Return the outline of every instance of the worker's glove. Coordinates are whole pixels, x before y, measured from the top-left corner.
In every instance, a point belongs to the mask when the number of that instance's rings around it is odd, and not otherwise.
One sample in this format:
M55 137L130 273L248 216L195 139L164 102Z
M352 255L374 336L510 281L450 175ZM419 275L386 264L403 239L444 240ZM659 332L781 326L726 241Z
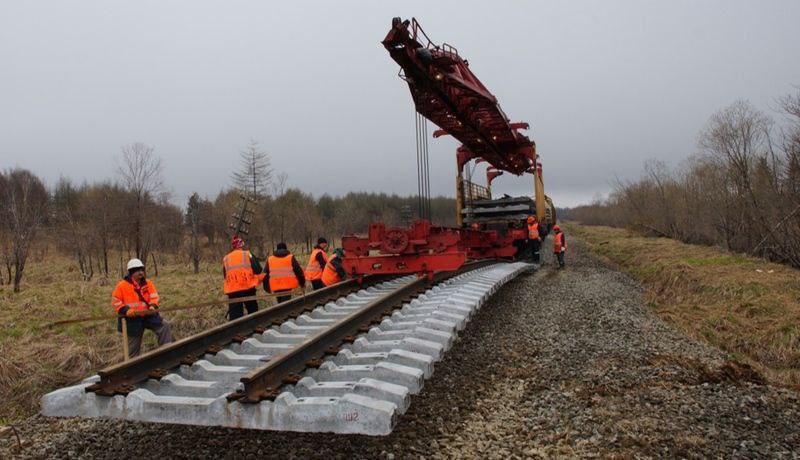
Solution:
M133 309L128 309L125 314L126 317L129 318L134 318L138 316L137 313L137 311Z
M158 305L149 305L149 310L152 311L157 311L158 309Z

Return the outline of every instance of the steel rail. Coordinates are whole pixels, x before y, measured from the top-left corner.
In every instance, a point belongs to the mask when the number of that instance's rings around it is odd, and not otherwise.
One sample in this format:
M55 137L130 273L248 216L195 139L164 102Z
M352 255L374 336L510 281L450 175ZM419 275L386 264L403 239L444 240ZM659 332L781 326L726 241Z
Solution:
M356 312L338 321L323 331L308 338L289 351L273 359L263 366L256 368L241 378L243 389L227 396L228 401L238 401L244 403L256 403L266 399L273 400L279 393L279 387L283 384L297 383L300 378L299 373L309 367L319 367L322 363L321 358L327 354L335 354L342 343L353 343L355 333L368 331L368 325L380 323L382 317L390 315L393 309L398 308L405 302L412 299L428 289L430 285L439 283L453 276L499 262L497 260L489 259L466 264L456 272L436 272L431 279L427 277L419 277L372 301Z
M242 341L251 334L262 332L272 325L279 324L289 318L295 317L320 305L347 295L390 278L386 276L370 276L364 278L360 285L356 279L350 279L322 289L314 291L215 327L211 329L163 346L127 361L106 368L98 372L101 381L87 387L86 391L105 396L120 394L125 395L133 390L133 385L149 378L159 379L168 373L168 370L182 364L191 365L207 353L216 353L223 347L234 341Z

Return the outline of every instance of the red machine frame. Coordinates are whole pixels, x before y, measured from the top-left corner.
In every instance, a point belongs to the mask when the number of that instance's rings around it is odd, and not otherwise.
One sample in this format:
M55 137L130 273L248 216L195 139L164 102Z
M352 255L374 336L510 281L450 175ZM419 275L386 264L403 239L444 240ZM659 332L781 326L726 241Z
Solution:
M345 250L344 266L349 275L356 277L368 274L386 274L409 273L429 274L439 271L453 271L461 267L467 259L504 258L512 258L517 250L512 241L522 235L510 232L502 236L496 231L491 231L435 226L425 220L416 220L410 228L392 227L387 229L383 223L371 223L366 237L351 235L342 238L342 246Z
M408 85L417 111L441 128L433 133L434 139L448 133L462 143L455 153L460 177L467 162L474 159L487 161L492 167L486 172L488 185L505 171L517 175L529 173L541 179L534 142L518 131L530 128L526 122L511 122L499 106L497 100L471 71L468 62L459 55L457 49L447 44L435 45L428 37L415 19L405 21L394 17L391 29L382 43L392 57L401 67L399 75ZM343 261L346 270L352 276L393 273L428 273L458 269L467 259L513 258L519 249L515 243L528 237L525 228L509 228L502 232L463 227L453 228L434 226L429 221L417 220L408 228L386 228L383 223L370 224L368 236L344 236L342 243L346 255Z

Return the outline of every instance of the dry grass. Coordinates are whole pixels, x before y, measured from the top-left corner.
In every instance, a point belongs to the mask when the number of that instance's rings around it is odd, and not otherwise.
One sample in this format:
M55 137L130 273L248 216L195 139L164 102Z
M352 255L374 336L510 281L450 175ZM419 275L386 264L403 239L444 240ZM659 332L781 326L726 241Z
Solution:
M800 388L800 271L787 266L776 264L710 247L690 245L666 238L648 238L620 229L570 224L567 230L587 243L590 250L626 271L646 287L645 300L661 317L685 332L733 354L735 358L751 365L776 384Z
M110 306L110 294L117 279L103 280L96 278L89 282L83 282L71 259L51 253L42 259L29 261L21 293L14 294L10 286L0 286L0 425L16 421L37 411L40 397L47 392L83 379L99 369L122 359L121 340L114 320L82 323L49 328L50 323L57 320L114 313ZM209 262L203 263L199 274L193 274L190 263L169 258L159 262L159 277L153 277L162 299L162 307L195 303L222 297L221 265ZM225 322L226 306L215 306L163 314L171 322L175 338L181 338ZM145 351L156 345L153 334L145 331ZM298 259L304 264L308 256L299 255Z

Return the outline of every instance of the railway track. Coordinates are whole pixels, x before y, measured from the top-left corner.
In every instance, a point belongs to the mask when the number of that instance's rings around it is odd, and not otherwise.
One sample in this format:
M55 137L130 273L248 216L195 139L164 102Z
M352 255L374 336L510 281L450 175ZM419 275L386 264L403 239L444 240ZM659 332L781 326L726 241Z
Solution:
M527 264L483 261L465 265L460 272L435 274L431 280L414 276L366 278L364 285L349 281L299 297L187 338L103 370L81 384L51 392L42 399L42 414L52 416L103 417L142 421L277 430L352 433L387 435L410 404L410 395L418 393L433 372L434 363L440 360L474 313L501 285L531 267Z

